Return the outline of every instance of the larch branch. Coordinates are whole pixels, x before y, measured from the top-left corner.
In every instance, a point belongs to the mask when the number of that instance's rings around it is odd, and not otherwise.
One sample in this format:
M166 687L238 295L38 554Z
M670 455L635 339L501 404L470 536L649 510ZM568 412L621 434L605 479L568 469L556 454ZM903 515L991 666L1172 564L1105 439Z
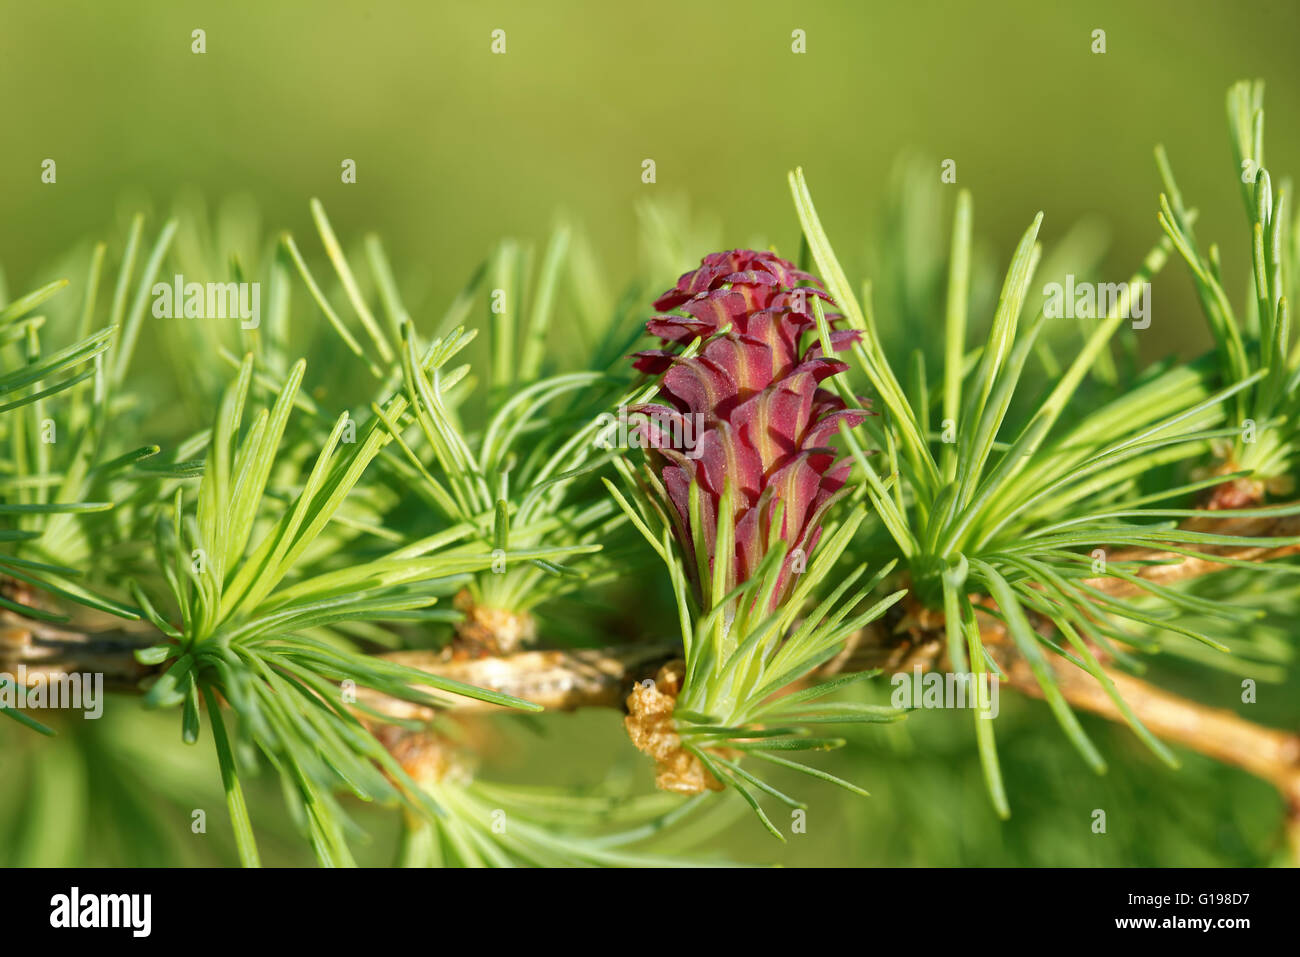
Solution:
M621 709L633 682L649 676L679 652L674 645L629 643L605 649L531 651L453 661L431 651L397 651L382 656L429 673L522 698L552 710L603 707ZM1225 710L1212 708L1162 690L1129 674L1106 668L1122 697L1154 735L1244 770L1277 786L1287 804L1296 851L1300 857L1300 734L1261 726ZM107 686L120 690L137 690L159 670L136 663L132 652L158 639L120 624L98 629L36 621L0 610L0 671L12 673L20 663L30 676L94 672L104 673ZM942 667L945 650L941 617L921 612L891 626L879 621L850 638L843 653L823 668L819 676L845 671L880 669L891 673ZM1230 562L1264 562L1300 553L1300 545L1275 546L1264 541L1260 544L1198 548L1207 558L1146 550L1125 550L1108 555L1109 562L1142 562L1138 577L1166 586L1231 567ZM1259 539L1300 536L1300 516L1216 517L1209 513L1185 523L1184 528ZM1113 702L1092 676L1063 659L1052 657L1052 667L1064 697L1074 707L1116 721L1124 720ZM1041 688L996 619L981 614L981 630L1011 689L1039 697ZM362 689L361 702L392 718L432 718L431 709ZM1089 585L1118 598L1140 593L1136 583L1113 577L1088 579ZM449 706L459 713L493 713L504 709L471 699L458 697Z

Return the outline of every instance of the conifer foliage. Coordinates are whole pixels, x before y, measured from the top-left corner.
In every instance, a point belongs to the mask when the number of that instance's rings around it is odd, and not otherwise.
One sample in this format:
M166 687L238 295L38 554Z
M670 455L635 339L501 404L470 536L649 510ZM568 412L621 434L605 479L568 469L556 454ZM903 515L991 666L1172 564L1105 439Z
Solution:
M1157 761L1177 767L1186 748L1242 764L1300 803L1300 769L1271 757L1282 734L1157 692L1139 676L1171 658L1204 673L1279 679L1291 650L1300 508L1292 499L1299 448L1300 353L1287 302L1300 265L1290 185L1263 161L1263 85L1240 83L1228 93L1230 140L1247 220L1239 238L1252 267L1241 283L1223 273L1218 247L1202 239L1162 149L1153 248L1097 314L1064 328L1037 289L1079 258L1070 238L1045 249L1036 215L998 275L973 254L973 197L957 193L949 243L912 267L948 280L931 302L900 292L890 273L853 281L828 237L801 169L789 181L802 232L765 249L710 251L654 301L660 270L615 276L579 228L565 222L538 248L503 240L440 316L409 310L381 239L339 237L320 202L310 203L318 244L283 235L242 260L216 248L193 208L147 233L144 220L75 258L75 273L0 302L0 733L7 777L32 788L25 801L0 802L0 834L19 828L11 814L96 771L122 863L261 863L300 841L322 865L347 865L390 822L401 828L392 859L405 866L672 865L764 856L796 832L786 820L833 793L851 819L879 786L903 809L918 802L862 755L907 740L898 727L949 720L891 694L891 677L929 671L964 680L973 697L956 706L995 815L1014 813L990 690L1013 689L1044 700L1020 718L1053 722L1094 771L1108 764L1080 709L1125 723ZM556 773L528 786L495 781L494 754L545 750L546 711L599 708L624 760L589 788ZM1186 265L1214 345L1195 360L1139 363L1133 307L1171 260ZM174 314L188 275L240 289L236 322ZM186 844L192 808L223 802L230 822L203 853ZM677 248L705 252L690 220L660 209L646 235L673 233ZM45 703L70 690L104 704L105 725ZM908 248L904 216L879 238L888 249ZM143 741L157 742L152 774L134 774ZM576 748L564 770L599 777ZM1230 727L1239 749L1197 736ZM39 845L19 842L15 856L44 864ZM165 810L140 812L146 790Z

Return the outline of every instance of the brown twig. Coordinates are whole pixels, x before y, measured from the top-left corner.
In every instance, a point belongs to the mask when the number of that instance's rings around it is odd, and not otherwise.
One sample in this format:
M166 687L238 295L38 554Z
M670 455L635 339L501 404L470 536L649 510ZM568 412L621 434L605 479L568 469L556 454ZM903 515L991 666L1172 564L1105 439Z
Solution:
M1219 571L1230 566L1227 562L1143 549L1128 549L1107 555L1107 562L1152 562L1136 572L1136 576L1158 585L1167 585ZM1208 514L1183 523L1186 530L1260 539L1277 538L1292 538L1300 536L1300 515L1253 517L1217 517ZM1232 562L1265 562L1300 553L1300 545L1273 546L1261 544L1257 546L1210 546L1194 549L1203 554L1216 556ZM1140 587L1132 582L1113 577L1091 578L1084 583L1116 597L1128 597L1141 593Z
M383 658L441 677L520 698L550 710L569 711L585 707L620 707L631 683L654 674L659 666L679 652L674 646L661 644L636 644L604 649L525 651L509 655L452 661L433 651L407 651L384 654ZM433 717L432 709L365 690L358 692L358 701L393 718L425 720ZM451 705L458 713L502 713L510 709L469 698L457 698ZM435 688L423 688L428 694L441 695Z
M157 669L138 663L133 652L158 641L144 633L114 626L97 627L85 621L74 624L51 623L20 616L6 609L0 609L0 672L14 674L21 668L26 674L28 683L39 680L47 681L75 673L103 674L106 688L117 691L138 691L145 679L157 673Z

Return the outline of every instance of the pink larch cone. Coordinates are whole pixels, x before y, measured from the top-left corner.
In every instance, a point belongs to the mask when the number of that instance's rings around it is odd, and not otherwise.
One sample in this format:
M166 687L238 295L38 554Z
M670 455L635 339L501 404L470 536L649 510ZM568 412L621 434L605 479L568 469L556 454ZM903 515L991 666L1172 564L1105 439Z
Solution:
M852 466L826 445L843 423L854 428L870 412L847 408L842 398L818 385L848 366L823 354L815 330L812 296L834 306L817 279L771 253L740 250L710 255L654 303L658 310L676 309L685 315L658 315L647 322L647 330L664 341L665 348L636 354L636 368L650 374L664 373L658 401L632 410L648 416L646 441L672 507L670 511L693 578L695 563L689 505L692 480L701 485L701 532L713 563L718 514L725 481L731 482L735 554L727 590L750 579L765 556L778 502L784 507L779 537L790 544L771 607L779 605L816 547L825 510L841 492ZM701 337L710 340L696 356L682 359L676 350ZM832 330L832 350L846 349L858 333ZM689 424L702 422L702 433L694 435ZM693 437L699 445L686 447L682 437Z

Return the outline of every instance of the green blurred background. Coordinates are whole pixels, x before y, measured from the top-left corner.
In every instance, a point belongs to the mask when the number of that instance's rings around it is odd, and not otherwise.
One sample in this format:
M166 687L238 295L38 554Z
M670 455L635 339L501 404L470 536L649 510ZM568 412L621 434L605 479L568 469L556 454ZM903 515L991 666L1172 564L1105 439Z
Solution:
M0 163L0 261L15 280L89 232L99 235L124 207L164 209L187 187L214 199L237 193L253 199L270 228L302 231L313 194L324 200L339 231L381 230L411 295L442 305L500 236L540 237L560 209L586 224L613 264L636 254L636 203L651 193L677 197L722 223L728 244L759 234L788 247L798 234L784 174L803 164L829 230L849 268L862 265L864 226L881 208L891 164L905 147L957 162L958 182L975 192L977 230L1005 254L1037 210L1047 211L1042 237L1049 243L1083 215L1100 215L1111 231L1111 272L1124 279L1157 234L1153 144L1164 141L1207 238L1240 232L1239 199L1224 179L1231 166L1222 101L1230 81L1257 76L1267 79L1270 157L1295 157L1300 130L1288 122L1300 104L1300 3L1094 0L1085 3L835 2L503 2L367 3L224 0L19 3L0 1L0 85L6 107ZM1181 275L1156 293L1191 305L1190 283ZM57 185L40 183L40 162L58 161ZM356 185L339 182L343 158L358 162ZM1186 344L1165 310L1160 338ZM490 53L492 30L506 30L507 54ZM191 30L207 32L207 54L191 53ZM791 53L792 30L806 30L807 54ZM657 161L657 183L640 182L644 158ZM1091 53L1092 30L1106 30L1107 53Z
M1016 237L1040 208L1048 244L1078 221L1095 221L1110 236L1102 274L1125 279L1157 236L1154 143L1165 143L1204 237L1224 240L1225 273L1238 276L1247 261L1223 109L1224 90L1237 78L1265 78L1270 166L1296 169L1300 3L954 2L501 3L169 2L23 4L0 0L0 82L5 108L0 159L0 262L14 291L33 287L62 253L92 237L119 241L126 215L146 209L152 231L177 202L230 200L258 211L265 230L310 235L309 197L322 198L340 235L383 234L411 313L436 317L502 235L541 242L558 215L583 224L618 290L644 269L645 200L666 201L727 247L762 237L793 253L798 229L784 174L802 164L836 248L856 277L882 256L870 240L897 198L899 155L956 160L958 184L975 192L976 232L1003 266ZM810 864L1257 864L1279 860L1279 800L1264 783L1189 755L1181 773L1159 767L1126 732L1084 719L1113 765L1107 778L1092 777L1037 704L1006 695L998 734L1014 817L998 824L984 794L967 714L919 713L897 728L867 733L831 767L873 790L873 800L847 803L829 789L810 789L809 834L780 849L748 818L729 831L726 851L744 859ZM13 864L233 861L212 754L180 746L174 719L113 706L102 723L68 720L56 742L0 728L0 859ZM507 731L492 765L499 776L564 785L598 780L614 766L648 782L649 772L609 713L550 717L532 730ZM1207 342L1186 271L1171 267L1156 283L1155 323L1139 342L1145 355L1197 352ZM1161 677L1223 707L1236 700L1237 677L1194 677L1172 665ZM1294 722L1296 684L1270 686L1257 713L1266 723ZM159 831L153 845L94 824L111 808ZM391 817L374 817L373 862L389 861ZM307 848L291 842L267 854L278 862L310 862ZM210 837L189 834L188 808L209 808ZM1108 835L1090 833L1093 808L1110 813ZM40 183L44 158L58 161L57 184ZM340 183L342 159L357 161L357 183ZM507 54L490 53L492 30L506 30ZM270 780L259 812L274 816L278 803ZM206 30L207 53L191 53L191 30ZM791 53L792 30L806 30L807 54ZM1107 53L1091 53L1092 30L1105 29ZM641 182L643 159L656 160L657 183Z

